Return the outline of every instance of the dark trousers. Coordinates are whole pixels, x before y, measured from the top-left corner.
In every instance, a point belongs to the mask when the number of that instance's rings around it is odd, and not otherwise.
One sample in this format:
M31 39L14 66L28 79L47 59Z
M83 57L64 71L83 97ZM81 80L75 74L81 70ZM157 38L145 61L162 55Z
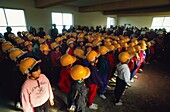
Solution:
M125 81L120 79L119 77L116 78L116 82L115 93L114 91L115 95L115 103L118 103L125 89L126 85L127 85Z
M34 107L34 112L48 112L49 108L49 100L47 100L43 105L36 107Z

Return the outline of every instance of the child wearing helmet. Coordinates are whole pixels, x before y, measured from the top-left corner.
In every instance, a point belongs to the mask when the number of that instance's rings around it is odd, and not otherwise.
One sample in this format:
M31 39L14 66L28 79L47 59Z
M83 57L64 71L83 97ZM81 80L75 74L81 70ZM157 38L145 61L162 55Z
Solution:
M108 82L107 78L108 80L108 78L110 66L109 62L106 56L106 55L109 51L110 50L106 48L108 47L102 46L100 46L99 51L100 55L98 60L99 60L98 64L97 65L99 70L101 74L100 75L102 76L100 76L102 80L103 84L103 85L100 92L100 97L105 100L106 99L106 95L105 97L104 93L106 90L106 89Z
M99 71L96 66L96 63L97 65L99 54L95 51L93 50L89 52L86 56L87 60L89 61L90 65L88 66L91 72L91 74L89 78L87 80L87 85L89 89L88 98L88 104L90 109L98 110L96 109L98 109L98 105L93 103L94 99L96 95L98 86L102 87L101 86L103 85L102 80L101 80Z
M67 40L68 49L66 50L66 54L69 54L73 56L74 54L74 41L72 39L68 39L70 40Z
M78 111L85 112L87 111L85 109L87 101L87 96L86 96L88 92L88 89L85 84L84 79L87 79L90 75L90 69L88 67L84 67L81 65L76 65L71 69L70 73L71 77L74 81L72 84L70 91L67 98L68 104L68 110L73 111L80 112Z
M37 61L41 59L33 52L33 43L31 41L27 41L24 43L25 49L27 51L26 56L29 57L35 58Z
M60 74L61 68L60 58L62 55L60 51L60 45L55 42L54 41L51 45L51 50L52 48L51 54L51 58L53 70L53 74L54 78L53 76L53 82L54 84L58 84L60 78Z
M120 62L117 66L118 77L116 79L116 85L114 93L115 95L115 105L120 105L124 104L120 101L120 99L124 91L127 84L128 83L130 82L130 72L129 68L127 64L129 63L130 55L128 52L121 52L118 57Z
M66 54L62 56L61 55L60 62L62 66L61 72L60 73L60 77L59 84L58 84L62 92L66 93L67 95L69 92L71 87L71 83L72 79L71 81L70 71L74 62L76 61L76 57L74 57L68 54Z
M52 75L51 71L52 67L51 68L52 63L51 65L51 60L50 51L52 50L50 50L48 45L46 44L41 44L40 47L40 51L42 51L38 54L38 58L39 57L41 61L40 66L42 73L44 73L50 81L51 85L52 84L52 80L51 73Z
M48 112L49 106L49 102L52 107L54 104L54 98L50 83L47 77L43 74L41 74L41 70L39 65L37 61L33 58L25 58L25 59L21 61L19 68L22 73L27 75L27 78L22 87L21 94L21 98L23 109L24 112L39 112L41 111Z

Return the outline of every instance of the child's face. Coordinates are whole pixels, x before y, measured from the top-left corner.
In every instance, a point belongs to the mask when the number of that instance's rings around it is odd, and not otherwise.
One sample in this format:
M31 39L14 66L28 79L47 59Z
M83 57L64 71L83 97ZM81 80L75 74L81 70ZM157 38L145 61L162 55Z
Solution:
M32 76L36 79L39 78L40 74L41 74L41 70L40 69L36 70L38 71L32 72Z
M58 47L55 49L57 53L58 51L59 53L59 47Z
M83 46L83 42L80 42L80 46Z
M71 47L69 48L73 48L74 46L74 44L72 42L69 46Z
M49 53L49 51L43 51L44 56L45 55L48 55Z
M33 49L32 45L28 45L27 47L28 51L32 51Z
M87 52L89 52L93 49L91 47L87 47Z

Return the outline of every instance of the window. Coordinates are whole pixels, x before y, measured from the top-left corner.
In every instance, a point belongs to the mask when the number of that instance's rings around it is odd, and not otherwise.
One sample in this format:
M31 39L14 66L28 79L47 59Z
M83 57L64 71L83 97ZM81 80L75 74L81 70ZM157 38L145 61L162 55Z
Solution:
M154 17L152 21L152 23L151 28L155 29L164 28L168 31L170 31L170 17Z
M6 32L6 27L8 26L12 27L12 32L16 34L18 31L25 31L27 30L26 26L25 15L23 10L13 9L0 8L0 19L1 17L0 24L0 33L4 34L2 33Z
M58 30L59 33L62 33L63 25L66 25L66 29L69 29L72 24L73 26L73 15L70 13L60 13L52 12L52 24L56 24L56 26Z
M107 17L107 28L110 28L111 25L115 26L115 18Z

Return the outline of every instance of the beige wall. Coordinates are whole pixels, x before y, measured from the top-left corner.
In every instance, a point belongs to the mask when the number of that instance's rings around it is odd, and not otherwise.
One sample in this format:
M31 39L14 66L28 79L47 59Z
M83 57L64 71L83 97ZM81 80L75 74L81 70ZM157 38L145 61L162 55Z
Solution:
M141 27L149 27L150 29L151 25L153 16L131 16L127 17L119 17L118 19L118 23L119 25L130 24L133 26L136 26L140 28Z
M107 24L107 17L115 17L117 20L117 16L115 15L108 15L106 16L104 15L100 12L91 12L89 13L80 13L79 18L79 23L80 25L95 26L99 25L104 26L108 25Z

